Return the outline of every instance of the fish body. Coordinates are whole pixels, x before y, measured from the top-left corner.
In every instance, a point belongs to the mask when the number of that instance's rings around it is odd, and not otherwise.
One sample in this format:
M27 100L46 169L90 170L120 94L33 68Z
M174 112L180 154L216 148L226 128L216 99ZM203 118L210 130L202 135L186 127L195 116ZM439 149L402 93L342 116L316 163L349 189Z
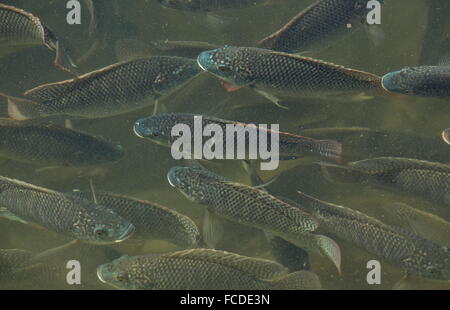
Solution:
M309 256L307 252L301 248L277 236L273 236L269 240L271 247L271 253L278 262L289 269L290 272L293 272L303 270L308 270L310 265L309 260Z
M238 87L246 87L265 94L286 97L292 96L311 97L321 97L340 94L368 92L378 93L383 91L380 83L382 78L373 74L348 68L319 60L265 49L249 47L237 47L228 46L214 50L203 52L198 56L198 63L202 69Z
M383 76L382 81L382 85L384 89L390 92L403 94L413 96L448 98L450 97L450 66L422 66L418 67L406 67L399 71L391 72Z
M276 132L279 136L279 158L284 159L288 159L297 158L309 155L318 156L336 161L340 161L340 155L342 150L339 142L331 140L316 140L301 136L265 128L255 125L251 125L229 120L225 120L209 116L184 113L177 113L173 114L160 114L135 121L134 132L140 137L147 138L153 141L170 147L178 138L177 136L172 136L172 128L178 124L184 124L188 126L193 134L195 129L196 119L201 117L201 124L202 128L212 125L219 126L224 134L233 126L236 128L236 134L237 138L234 143L234 150L238 149L236 145L241 138L245 141L245 145L249 145L253 141L259 141L260 134L272 134ZM255 134L253 138L246 134L246 129L256 129ZM271 139L267 138L268 148L270 150ZM226 154L226 144L223 147L223 153ZM195 137L192 133L192 142ZM247 155L248 157L248 149L246 148Z
M18 121L0 120L0 156L18 161L36 164L52 166L86 166L95 165L117 161L123 158L125 154L123 150L122 146L108 142L102 139L77 131L61 127L50 125L25 125Z
M194 222L187 217L175 211L156 203L125 196L114 193L100 191L96 191L95 196L98 204L106 206L117 214L135 225L136 230L132 237L149 240L167 240L181 247L192 247L196 246L200 238L198 229ZM69 194L88 199L93 199L92 193L86 192L73 192Z
M247 257L228 252L209 249L195 249L181 251L160 255L148 255L131 257L125 256L114 261L100 266L96 272L101 281L121 289L184 290L228 290L273 289L320 289L320 282L315 274L305 271L286 275L286 269L275 262L263 259Z
M8 5L0 4L0 45L21 45L25 46L32 45L44 45L48 48L56 53L55 65L62 69L72 73L76 75L76 66L66 53L63 46L51 29L38 18L30 13L18 8Z
M343 239L356 245L404 269L408 272L423 277L448 281L450 278L450 248L432 242L412 233L395 228L385 224L378 220L352 209L319 200L301 193L300 192L303 201L302 205L315 216L319 221L321 228L336 237Z
M173 57L158 56L149 58L133 60L128 62L115 64L81 76L79 78L60 82L42 85L26 92L24 96L36 102L35 104L25 103L14 101L9 101L9 113L12 118L21 119L33 118L57 115L63 115L70 118L98 118L114 116L136 110L150 105L163 98L184 85L201 71L194 60L180 57Z
M258 42L257 46L263 48L284 52L293 53L301 51L308 51L327 42L346 36L362 26L371 9L367 7L369 0L320 0L315 2L294 17L278 31ZM383 1L378 2L383 3Z
M227 9L235 9L251 7L267 2L269 0L158 0L163 7L181 10L199 12L206 12Z
M0 177L0 205L9 212L21 219L38 225L73 238L96 244L110 244L120 242L130 237L133 233L135 229L133 225L112 211L103 206L95 204L87 200L79 198L68 196L61 193L16 180L4 177Z
M340 269L340 248L333 240L325 236L312 234L318 227L317 220L309 214L261 190L242 184L231 182L218 175L204 169L188 167L172 167L168 173L168 179L170 184L177 189L189 199L200 204L207 206L209 212L238 223L267 231L308 250L315 251L327 257Z

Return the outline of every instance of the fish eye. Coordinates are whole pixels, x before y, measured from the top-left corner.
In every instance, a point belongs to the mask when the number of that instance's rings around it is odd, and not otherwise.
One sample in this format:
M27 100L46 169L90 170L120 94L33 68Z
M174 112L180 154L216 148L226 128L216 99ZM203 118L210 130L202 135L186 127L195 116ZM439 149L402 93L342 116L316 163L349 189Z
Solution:
M125 282L126 278L125 280L125 276L121 275L117 275L116 278L117 281L120 282Z
M230 73L231 71L231 69L225 66L218 66L218 68L216 68L220 71L224 73Z
M97 228L97 230L96 228L94 232L97 236L102 237L107 236L107 232L108 233L106 229L102 228Z

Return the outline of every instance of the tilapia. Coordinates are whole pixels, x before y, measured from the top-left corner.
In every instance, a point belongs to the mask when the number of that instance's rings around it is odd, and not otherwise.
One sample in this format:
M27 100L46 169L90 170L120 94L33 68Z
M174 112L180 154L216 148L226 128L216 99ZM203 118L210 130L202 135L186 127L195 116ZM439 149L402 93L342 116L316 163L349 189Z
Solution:
M450 166L445 164L420 160L406 158L388 157L381 157L377 158L369 159L349 163L348 166L342 166L325 163L321 164L325 172L329 175L331 179L335 178L339 181L350 182L363 182L383 186L383 188L391 190L398 190L409 193L422 196L426 198L446 204L450 204Z
M108 142L104 139L89 135L85 133L53 125L39 125L25 124L20 121L15 121L7 119L0 119L0 156L14 160L29 163L51 166L89 166L118 161L123 158L125 154L121 145Z
M326 98L332 95L335 97L339 95L355 96L362 93L378 95L384 92L381 86L381 77L373 74L348 68L320 60L260 48L228 46L214 50L202 52L198 57L198 63L202 69L237 87L245 87L253 89L275 103L279 105L279 97L311 97Z
M270 0L159 0L159 2L163 7L168 8L190 11L211 11L227 9L235 9L251 7L268 2Z
M292 53L302 51L307 51L331 42L350 34L362 26L371 9L367 7L369 0L318 0L302 11L294 17L285 25L281 29L257 43L258 47L284 52ZM384 1L378 1L382 5Z
M433 214L412 207L403 203L391 203L383 206L383 208L389 215L398 220L405 229L408 229L418 235L434 242L440 244L450 247L450 223L444 219Z
M227 132L227 127L234 127L235 129L237 138L234 143L234 150L236 150L238 141L242 139L245 141L245 145L250 145L251 139L258 141L261 134L269 134L275 132L274 130L235 121L225 120L204 115L198 115L186 113L176 113L172 114L160 114L145 118L136 121L134 127L134 132L140 137L149 139L154 142L169 146L179 137L171 135L172 128L178 124L184 124L188 126L192 133L194 133L196 121L196 118L203 128L210 125L217 125L221 127L224 134ZM322 157L331 160L340 161L342 149L339 142L331 140L316 140L301 136L285 132L276 131L279 135L279 159L292 159L306 156L308 155ZM246 129L256 128L254 137L251 137ZM271 139L267 138L268 148L270 150ZM227 151L225 144L223 147L224 158ZM192 142L194 139L194 134L192 134ZM247 155L248 157L248 149L246 148ZM209 139L204 139L205 142Z
M20 219L23 221L38 225L70 237L90 243L99 244L110 244L124 241L132 235L135 229L132 224L104 206L96 204L84 199L70 196L65 194L16 180L0 176L0 215L15 220Z
M441 139L436 136L425 136L413 133L369 128L355 127L332 127L328 128L315 128L302 130L298 133L315 139L330 139L340 141L343 149L342 157L349 161L385 156L392 156L399 157L414 158L432 161L450 161L450 156L447 146L443 144Z
M97 118L108 117L129 112L150 106L184 85L201 71L195 60L181 57L156 56L148 58L133 60L128 62L115 64L83 75L76 79L42 85L25 92L25 96L36 103L25 102L8 98L8 112L11 118L18 119L24 119L60 115L70 118Z
M442 98L450 98L450 66L422 66L420 67L406 67L399 71L391 72L383 76L382 81L382 85L384 89L390 92L413 96L435 97Z
M151 240L165 240L184 248L195 247L200 239L200 235L197 227L193 221L186 216L159 204L109 192L101 191L95 191L95 196L98 203L107 207L125 219L133 223L136 229L132 238ZM92 193L88 192L74 192L69 194L86 199L93 199Z
M120 289L175 290L254 290L277 289L281 290L320 289L321 285L318 277L313 272L301 271L295 273L287 274L285 268L275 262L258 258L253 258L223 251L208 249L192 249L160 255L147 255L131 257L124 256L112 262L99 266L97 274L101 281Z
M213 49L220 47L218 45L197 41L174 41L164 40L145 43L135 39L120 39L115 44L115 53L118 61L123 61L153 56L176 56L196 59L201 52Z
M232 221L245 225L265 230L309 251L314 251L330 259L340 271L340 250L338 245L331 239L325 236L312 233L318 228L317 220L311 215L296 208L264 191L242 184L231 182L220 176L204 169L188 167L172 167L168 173L169 183L189 199L195 202L206 206L209 212Z
M2 4L0 4L0 45L20 45L24 46L39 45L44 45L49 49L56 53L55 64L58 67L75 75L77 75L76 69L77 67L66 52L64 47L61 42L49 27L38 18L30 13L16 7Z
M448 129L443 130L442 135L442 137L444 141L445 142L450 145L450 128L446 128Z
M391 263L402 268L409 273L428 278L448 281L450 278L450 248L436 244L428 240L407 231L387 225L376 219L368 216L358 211L342 206L322 201L300 192L299 193L302 199L301 205L318 219L320 227L332 235L352 243L365 250L387 260Z

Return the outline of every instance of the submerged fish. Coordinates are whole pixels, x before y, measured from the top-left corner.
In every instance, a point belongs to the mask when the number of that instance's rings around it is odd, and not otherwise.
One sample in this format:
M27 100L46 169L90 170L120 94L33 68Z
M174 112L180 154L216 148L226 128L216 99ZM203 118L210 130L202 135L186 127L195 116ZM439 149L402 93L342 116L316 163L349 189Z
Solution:
M63 46L51 29L38 18L30 13L18 8L8 5L0 4L0 45L21 45L25 46L30 45L44 45L48 48L56 53L55 64L58 67L73 74L77 75L75 68L76 66L65 51Z
M279 237L274 236L269 239L271 247L271 253L278 262L289 269L289 272L293 272L303 270L309 270L309 256L307 252L301 248Z
M106 207L96 204L84 199L69 196L62 193L5 177L0 177L0 205L4 208L0 208L0 214L8 218L16 220L18 218L23 221L32 223L74 238L91 243L100 244L110 244L123 241L131 236L135 229L133 225Z
M25 92L26 97L37 102L33 103L8 98L8 112L11 118L18 119L24 119L58 115L63 115L70 118L102 118L122 114L148 106L163 98L184 85L201 71L194 59L178 57L155 56L112 65L83 75L76 79L42 85Z
M383 206L383 209L402 223L404 227L421 236L438 244L441 244L450 247L450 222L447 221L435 215L412 207L403 203L391 203Z
M348 166L331 165L326 163L321 163L326 173L331 174L331 178L336 177L340 180L355 182L365 182L382 185L388 189L397 189L409 193L419 195L446 204L450 204L450 166L445 164L420 160L406 158L388 157L374 158L349 163Z
M450 249L444 246L439 245L407 231L405 231L392 227L362 213L348 208L319 200L300 192L303 201L302 206L312 213L318 220L322 229L335 236L352 243L404 269L409 273L428 278L450 281Z
M371 9L367 7L369 0L318 0L294 17L278 31L258 42L257 46L278 51L291 53L310 50L316 46L336 39L352 33L362 25ZM379 1L380 4L385 1Z
M159 240L167 240L181 247L195 247L200 239L200 235L197 227L193 221L187 217L175 211L156 203L125 196L113 193L101 191L95 191L95 197L98 204L106 206L120 216L134 224L136 230L131 238L140 238L148 240L156 239ZM86 192L73 192L69 194L86 199L93 199L92 193Z
M228 252L209 249L192 249L160 255L124 256L112 262L99 266L97 274L101 281L120 289L185 290L245 290L268 289L294 290L305 289L321 289L320 281L314 273L306 271L300 271L295 273L287 274L285 268L275 262L263 259L247 257Z
M265 128L258 126L254 137L247 133L247 129L255 128L255 125L241 123L234 121L225 120L209 116L184 113L176 113L174 114L160 114L145 118L136 121L134 127L134 132L140 137L149 139L154 142L168 146L171 146L174 141L178 139L178 136L172 136L171 132L173 127L178 124L184 124L188 126L192 133L194 133L195 124L197 119L201 118L201 128L211 125L217 125L222 128L224 135L227 131L227 127L234 126L237 138L234 144L234 150L237 149L236 145L241 138L245 141L245 145L251 145L252 138L259 142L259 135L264 134L270 134L277 132L279 136L279 159L290 159L302 157L309 155L318 156L337 161L341 160L341 146L339 142L330 140L315 140L310 138ZM267 138L268 147L266 148L270 149L271 139ZM227 151L224 144L223 149L224 158ZM194 134L192 136L192 142L194 139ZM247 147L245 152L249 153Z
M439 137L431 136L423 136L413 133L356 127L332 127L330 128L316 128L301 130L299 134L318 139L333 139L341 142L343 151L342 157L349 161L357 160L376 157L391 156L422 159L432 161L450 161L450 155L448 151L448 147L444 145Z
M448 129L443 130L442 135L442 137L444 141L445 142L450 145L450 128L446 128Z
M176 56L196 59L201 52L213 49L220 47L219 46L205 42L193 41L171 41L167 40L155 41L147 44L135 39L120 39L115 44L115 53L118 61L123 61L151 56Z
M250 7L265 3L270 0L205 0L159 0L159 2L163 7L168 8L183 10L192 11L212 11L226 9L243 8Z
M77 131L53 125L26 125L19 121L15 121L7 119L0 119L0 156L18 161L43 165L54 166L85 166L96 165L121 160L124 156L124 152L121 145L111 143L99 138Z
M356 95L365 92L369 92L380 95L383 91L381 85L381 77L373 74L348 68L319 60L265 49L246 47L235 47L227 46L222 48L201 53L198 57L198 63L202 69L238 87L247 87L255 90L277 104L279 100L277 96L327 97L331 95L348 94Z
M340 271L340 248L332 239L322 235L312 234L318 227L317 220L309 214L261 190L245 185L231 182L220 176L204 169L188 167L172 167L168 173L168 179L170 184L177 189L189 199L200 204L207 206L209 212L238 223L268 231L307 250L315 251L329 258Z
M420 67L407 67L399 71L391 72L383 76L382 81L382 85L384 89L390 92L405 94L405 95L418 96L449 98L450 96L450 66L422 66Z

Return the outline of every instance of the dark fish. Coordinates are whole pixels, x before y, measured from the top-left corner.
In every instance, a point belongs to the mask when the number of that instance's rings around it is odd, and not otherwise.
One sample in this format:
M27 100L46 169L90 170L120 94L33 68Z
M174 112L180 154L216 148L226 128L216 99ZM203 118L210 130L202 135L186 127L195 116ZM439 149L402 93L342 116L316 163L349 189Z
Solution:
M373 74L348 68L319 60L265 49L246 47L235 47L227 46L218 49L201 53L198 57L198 63L202 69L238 87L248 87L262 94L272 101L278 103L277 96L327 97L332 95L347 94L353 95L368 92L375 94L382 93L381 77Z
M44 45L48 48L56 53L55 64L58 67L75 75L77 75L76 66L66 52L63 46L51 29L38 18L30 13L16 7L0 4L0 45L21 45L25 46L34 45Z
M450 247L450 223L444 219L435 215L412 207L403 203L391 203L382 207L390 215L398 220L402 225L402 226L418 235L434 242L440 244Z
M301 248L277 236L273 236L273 237L269 239L271 247L271 253L278 262L284 266L288 268L289 272L293 272L303 270L309 270L309 256L307 252Z
M246 124L234 121L224 120L209 116L184 113L178 113L174 114L160 114L145 118L136 121L134 127L134 132L140 137L149 139L154 142L169 146L179 137L173 137L171 133L172 128L178 124L186 124L190 129L193 134L194 132L195 117L202 117L202 128L212 124L220 126L225 134L228 126L235 126L237 139L234 147L235 151L237 142L241 136L245 141L245 145L250 145L249 139L254 139L246 133L246 125L248 129L249 124ZM340 162L341 146L339 142L330 140L316 140L284 132L278 132L279 136L279 157L282 159L289 159L307 156L308 155L319 156ZM274 130L260 127L257 127L256 136L253 138L257 140L260 134L267 134L275 132ZM224 158L226 153L226 148L224 144L223 150ZM270 147L270 138L268 138L268 150ZM192 140L194 139L194 135L192 134Z
M1 213L8 218L17 219L32 223L71 237L91 243L102 244L110 244L120 242L130 237L135 229L133 225L112 211L103 206L95 204L87 200L75 197L68 196L62 193L36 186L17 180L11 179L4 177L0 177L0 205L5 208L0 208Z
M302 130L298 133L315 139L330 139L340 141L343 149L342 157L349 161L357 160L376 157L389 156L412 158L434 161L450 161L450 155L448 151L448 147L444 145L439 137L431 136L423 136L411 133L356 127L332 127L328 128L315 128Z
M81 76L75 79L43 85L27 91L25 95L36 103L23 102L9 98L8 106L9 116L15 119L23 119L59 115L63 115L72 118L102 118L122 114L148 106L163 98L184 85L201 71L195 60L179 57L158 56L115 64Z
M101 281L120 289L175 290L247 290L270 289L295 290L304 289L321 289L320 281L314 273L305 271L287 274L285 268L275 262L263 259L247 257L228 252L209 249L192 249L160 255L147 255L131 257L125 256L114 261L100 266L96 272Z
M183 10L192 11L211 11L227 9L243 8L252 7L270 1L268 0L206 0L159 0L159 2L163 7L168 8Z
M99 138L81 132L52 125L27 125L20 121L16 121L5 119L0 119L0 156L18 161L43 165L54 166L85 166L96 165L121 160L125 154L121 145L111 143Z
M448 129L443 130L442 135L442 137L444 141L445 142L450 145L450 128L446 128Z
M176 56L196 59L201 52L213 49L220 47L219 46L205 42L193 41L174 41L164 40L152 42L148 44L142 42L135 39L121 39L116 42L115 47L115 53L118 61L126 61L126 60L142 58L150 56Z
M167 240L181 247L195 247L200 239L200 235L197 227L193 221L187 217L175 211L156 203L125 196L113 193L101 191L96 191L95 196L98 203L107 207L125 219L133 223L136 229L132 238L139 238L149 240L157 239L158 240ZM93 199L92 193L86 192L73 192L69 194L86 199Z
M318 45L322 45L352 33L361 26L363 25L365 20L371 9L367 7L369 0L318 0L294 17L278 31L258 42L257 46L278 51L292 53L302 51L307 51ZM381 4L385 1L379 1Z
M322 201L307 195L299 192L304 203L301 204L317 218L321 228L334 236L352 243L388 261L393 264L402 268L409 273L428 278L444 280L448 281L450 278L450 249L444 246L439 245L407 231L401 230L387 225L375 219L355 210L345 207Z
M351 182L365 182L382 185L385 189L397 189L409 193L418 195L446 204L450 204L450 166L445 164L405 158L387 157L376 158L358 161L349 163L348 166L341 166L324 163L321 166L330 174L332 178L336 176L340 180L347 180ZM339 172L344 172L340 176Z
M420 67L407 67L399 71L389 73L383 76L382 81L382 85L384 89L390 92L398 93L413 96L420 96L446 98L450 98L450 66L422 66Z
M268 231L303 248L317 252L329 258L340 271L340 250L338 245L331 239L325 236L312 234L318 227L316 219L309 214L261 190L245 185L231 182L218 175L204 169L188 167L172 167L168 173L168 179L170 184L177 189L189 199L200 204L207 206L209 212L238 223Z

